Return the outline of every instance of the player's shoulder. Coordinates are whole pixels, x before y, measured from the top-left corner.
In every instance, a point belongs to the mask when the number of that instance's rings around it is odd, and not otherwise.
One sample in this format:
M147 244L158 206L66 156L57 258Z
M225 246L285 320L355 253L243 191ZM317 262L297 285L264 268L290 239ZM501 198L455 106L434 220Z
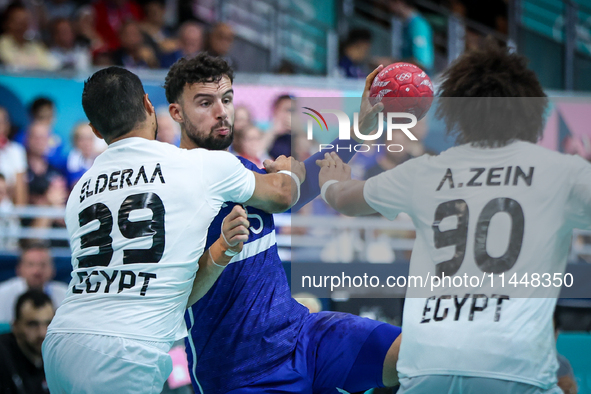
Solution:
M151 151L155 152L155 154L169 158L173 160L181 158L186 150L178 147L175 145L168 143L155 140L148 140L144 142L147 145Z
M552 150L537 144L526 142L519 142L525 151L532 157L543 160L551 166L562 166L572 168L578 168L587 167L590 165L588 161L578 155L568 154Z
M233 154L227 151L216 151L203 149L199 148L191 151L200 151L195 153L200 155L205 165L214 171L216 167L222 170L225 168L234 167L243 167L237 157Z
M437 155L432 156L432 160L437 162L441 161L462 159L465 158L470 159L475 157L480 158L488 157L493 158L497 156L512 157L519 157L525 159L547 159L566 160L567 155L554 151L534 143L526 141L515 141L500 147L481 147L473 145L469 143L452 147L444 151Z
M151 149L158 152L159 155L164 156L167 161L177 162L181 162L185 163L189 161L194 161L201 162L206 165L213 164L217 162L224 162L232 159L234 156L228 152L222 151L212 151L202 148L187 149L178 147L174 145L157 141L150 141Z
M402 169L408 171L412 169L416 169L429 166L432 164L433 160L436 156L427 153L423 154L423 155L411 158L396 166L395 169Z

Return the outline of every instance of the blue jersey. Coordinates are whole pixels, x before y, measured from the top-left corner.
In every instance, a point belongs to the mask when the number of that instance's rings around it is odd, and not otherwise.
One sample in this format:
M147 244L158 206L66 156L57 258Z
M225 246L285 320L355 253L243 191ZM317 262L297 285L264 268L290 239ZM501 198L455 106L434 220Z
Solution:
M197 393L223 393L258 379L283 363L296 347L297 335L309 311L292 298L286 275L279 257L275 240L275 229L272 215L251 207L247 207L250 224L250 234L241 254L242 259L228 265L208 293L187 311L184 318L189 331L186 346L192 383ZM235 204L229 202L220 211L209 228L206 247L210 247L220 236L222 220L229 214ZM260 173L265 173L248 160L239 158L247 168Z

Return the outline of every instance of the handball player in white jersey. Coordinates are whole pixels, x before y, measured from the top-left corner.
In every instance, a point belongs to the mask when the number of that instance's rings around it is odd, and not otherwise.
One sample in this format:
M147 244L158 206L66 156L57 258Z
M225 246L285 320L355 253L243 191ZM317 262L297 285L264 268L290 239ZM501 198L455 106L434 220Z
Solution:
M173 342L187 335L182 316L188 306L198 300L232 256L241 250L241 242L248 238L248 223L245 210L238 206L225 218L220 238L204 253L207 229L225 201L247 203L274 213L288 209L293 200L293 178L290 169L302 180L306 170L295 161L285 158L274 163L275 169L286 173L256 174L248 170L230 153L197 149L189 151L155 141L157 126L155 113L138 77L123 68L110 67L97 72L86 81L82 98L83 106L94 132L110 145L97 159L92 167L75 186L68 200L65 219L70 237L73 271L66 299L57 311L43 345L43 356L48 385L51 393L160 393L173 367L168 352Z
M403 336L397 365L401 386L399 393L558 394L556 374L558 368L552 324L552 316L560 288L544 286L510 289L507 283L514 274L520 279L526 274L564 274L573 228L591 229L591 165L580 157L561 154L536 145L543 129L547 99L533 71L527 68L525 58L494 46L464 54L442 76L437 113L460 144L436 156L421 156L365 181L350 180L350 168L334 154L317 163L322 166L319 178L323 196L334 209L351 216L379 213L392 221L401 211L409 214L416 228L416 239L411 257L409 275L422 276L485 277L489 282L491 273L497 282L492 286L487 282L482 288L466 287L428 292L409 287L403 313ZM500 279L504 273L505 287L501 288Z

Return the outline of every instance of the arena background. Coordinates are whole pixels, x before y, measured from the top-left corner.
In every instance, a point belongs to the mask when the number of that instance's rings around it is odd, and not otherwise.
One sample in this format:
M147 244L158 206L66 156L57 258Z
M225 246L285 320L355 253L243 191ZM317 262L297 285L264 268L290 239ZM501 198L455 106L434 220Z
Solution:
M251 113L253 123L264 131L271 127L274 99L284 93L296 97L358 97L363 88L363 79L345 79L339 72L339 47L353 28L367 28L372 34L370 55L372 62L401 59L402 21L389 11L387 1L339 0L293 0L279 1L265 0L185 1L166 1L168 23L176 24L192 18L207 28L221 21L233 27L235 38L229 56L240 61L234 84L236 106L245 106ZM410 2L428 21L433 31L434 61L431 76L436 85L438 73L467 48L480 45L488 35L525 55L553 101L541 144L547 148L591 158L591 130L587 117L591 110L591 0L502 0L500 15L505 19L504 29L470 17L470 7L464 14L457 6L461 1L417 1ZM81 104L82 83L95 69L80 71L38 71L5 65L0 71L0 106L8 110L13 127L25 131L29 125L28 107L37 97L46 97L55 102L56 118L54 130L68 152L72 147L71 131L77 123L86 121ZM557 343L558 351L569 359L573 367L580 393L591 393L591 301L586 299L561 299L558 304L562 330ZM395 299L348 298L341 296L322 300L323 309L351 312L400 324L403 300ZM289 277L291 248L306 247L313 237L290 230L292 220L288 214L277 215L277 223L281 230L278 241L286 270ZM404 224L394 223L387 239L388 248L394 251L390 264L408 265L408 252L412 247L412 231ZM140 77L150 98L157 109L168 107L162 86L167 70L134 70ZM569 268L591 272L591 234L580 232L573 237ZM453 145L453 141L445 137L445 129L429 114L426 121L427 132L422 144L427 151L438 153ZM43 216L58 218L63 215L63 209L27 206L15 208L9 212L0 211L0 221L16 216L26 218ZM19 253L9 242L0 242L0 282L13 276ZM56 228L33 232L25 227L10 235L3 226L0 230L0 239L39 237L54 240L68 239L64 229ZM57 271L56 280L68 283L71 269L68 248L63 245L52 248ZM372 262L357 249L347 261L362 263ZM356 241L361 241L361 230L340 228L331 231L347 232ZM383 230L384 223L375 218L363 231ZM318 142L328 142L337 135L326 133ZM289 75L277 73L285 63L289 66ZM8 322L3 322L3 330L9 329ZM476 16L488 11L477 10ZM319 250L315 259L321 259Z

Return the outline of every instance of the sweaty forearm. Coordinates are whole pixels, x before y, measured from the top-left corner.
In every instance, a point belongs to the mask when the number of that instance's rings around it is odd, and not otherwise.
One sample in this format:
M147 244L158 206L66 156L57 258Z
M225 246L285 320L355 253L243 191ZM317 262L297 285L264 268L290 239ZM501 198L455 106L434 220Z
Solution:
M329 205L340 213L341 213L347 216L361 216L375 213L376 211L368 205L364 198L363 189L366 181L352 180L348 180L335 183L329 186L326 192L326 200Z

